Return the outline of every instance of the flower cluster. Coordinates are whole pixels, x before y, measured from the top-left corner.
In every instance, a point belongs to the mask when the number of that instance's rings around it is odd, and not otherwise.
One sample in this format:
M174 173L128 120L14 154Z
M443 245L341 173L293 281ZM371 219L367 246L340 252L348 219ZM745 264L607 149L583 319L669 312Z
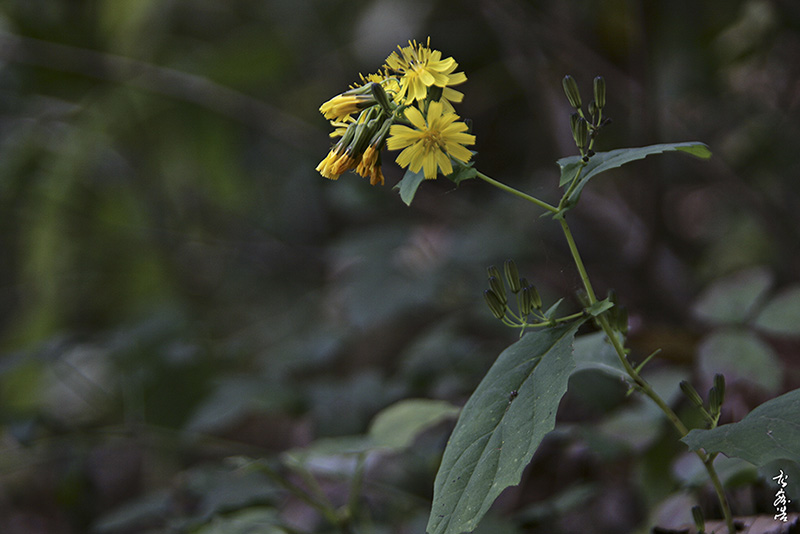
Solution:
M413 41L389 55L381 69L376 73L365 76L348 90L323 103L319 110L334 128L331 137L340 137L317 167L323 177L334 180L349 169L368 179L372 185L385 183L381 167L381 152L384 147L401 151L395 160L399 165L416 173L423 169L425 179L434 179L440 171L444 176L453 173L453 161L464 164L471 159L472 152L465 146L475 144L475 136L468 133L468 126L456 113L452 103L461 103L464 95L451 87L467 81L464 72L455 72L458 65L452 57L443 59L440 51L430 49L430 38L424 46Z

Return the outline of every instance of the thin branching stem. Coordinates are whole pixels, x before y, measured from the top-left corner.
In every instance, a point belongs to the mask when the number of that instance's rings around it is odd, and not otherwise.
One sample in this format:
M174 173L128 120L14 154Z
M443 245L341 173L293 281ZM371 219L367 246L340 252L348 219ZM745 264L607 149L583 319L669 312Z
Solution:
M666 416L683 438L689 431L675 413L650 385L628 361L625 348L618 334L611 325L606 316L602 314L598 318L598 322L612 345L622 365L639 390L652 400ZM708 473L720 503L729 534L735 534L736 532L730 507L721 482L713 465L713 461L716 455L710 455L702 451L695 451ZM565 219L561 217L559 221L591 305L597 301L596 295L569 227Z

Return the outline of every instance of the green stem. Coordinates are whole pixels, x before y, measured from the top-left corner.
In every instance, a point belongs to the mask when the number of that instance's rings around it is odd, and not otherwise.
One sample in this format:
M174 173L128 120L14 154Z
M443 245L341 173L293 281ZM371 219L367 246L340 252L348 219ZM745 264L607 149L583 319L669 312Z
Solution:
M605 315L601 314L598 318L598 322L614 348L619 359L628 374L641 391L656 404L666 416L682 437L690 432L675 413L650 385L629 362L626 355L626 349ZM717 494L727 526L729 534L736 533L729 504L721 483L713 465L714 455L709 455L700 451L695 451L708 473ZM566 239L591 305L597 301L596 295L573 237L565 218L561 217L559 221Z
M710 477L719 501L722 507L723 514L729 534L736 534L736 528L734 524L731 510L721 482L712 463L718 454L714 454L702 455L698 450L697 452L698 456L700 456ZM704 455L706 459L702 459Z
M551 205L535 197L529 195L491 178L479 171L478 171L476 176L488 183L502 190L512 194L518 197L533 203L542 208L553 213L557 213L559 211L557 207Z

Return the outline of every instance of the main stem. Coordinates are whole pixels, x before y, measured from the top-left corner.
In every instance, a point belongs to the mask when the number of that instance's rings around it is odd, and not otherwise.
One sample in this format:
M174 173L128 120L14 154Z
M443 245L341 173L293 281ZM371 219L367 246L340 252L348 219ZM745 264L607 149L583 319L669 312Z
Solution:
M626 355L626 349L606 316L601 314L598 318L598 322L617 353L619 359L628 374L640 390L658 406L667 417L682 437L688 434L688 430L672 409L667 404L653 389L649 384L629 362ZM713 461L716 455L710 455L700 451L695 451L708 473L722 508L723 514L729 534L736 534L736 532L730 507L720 480L713 465ZM561 217L559 221L591 305L596 302L597 298L569 227L565 219Z

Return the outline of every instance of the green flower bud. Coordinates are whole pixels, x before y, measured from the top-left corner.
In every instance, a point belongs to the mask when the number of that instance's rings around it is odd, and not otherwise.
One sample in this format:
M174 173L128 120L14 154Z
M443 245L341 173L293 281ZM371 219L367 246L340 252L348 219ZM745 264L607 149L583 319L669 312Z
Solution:
M388 96L383 88L380 83L374 82L369 84L371 91L372 95L378 103L383 109L387 114L391 114L394 108L391 105Z
M705 525L703 513L701 507L697 505L694 505L691 510L694 522L698 532L698 534L703 534L705 531Z
M713 381L713 387L718 391L719 397L719 402L720 406L723 404L725 395L725 378L723 374L715 374Z
M521 288L521 284L517 267L514 261L510 259L507 259L504 265L505 277L510 287L511 291L515 294L519 292Z
M429 87L428 88L428 97L429 101L438 101L442 98L444 88L434 85Z
M567 75L562 80L562 84L566 95L571 106L576 109L580 109L582 105L581 97L576 81L571 76Z
M494 316L498 319L502 319L505 315L505 305L501 302L499 297L490 289L484 290L484 296L488 306Z
M680 389L686 396L696 407L700 408L704 407L703 401L697 392L694 387L685 380L680 381Z
M582 150L585 147L588 140L589 130L588 124L586 120L574 113L571 118L571 125L573 137L577 147ZM577 119L573 119L574 116L577 116Z
M594 100L593 100L589 103L588 107L588 111L591 117L593 118L597 115L599 110L598 109Z
M531 289L532 286L526 286L521 289L520 310L521 314L526 315L530 314L533 308L533 297Z
M721 404L719 401L719 390L712 387L708 392L708 409L711 413L711 415L718 415Z
M542 306L542 301L538 291L535 286L531 285L527 286L531 294L532 305L535 309L540 310Z
M501 275L499 270L496 266L492 265L488 267L487 268L487 274L488 278L495 277L499 279L501 278Z
M506 291L504 286L502 280L492 275L489 279L489 285L491 290L498 296L500 300L503 305L507 304L507 300Z
M593 87L594 91L594 96L595 104L598 110L602 110L605 106L606 102L606 86L604 78L600 76L594 77L594 83Z

